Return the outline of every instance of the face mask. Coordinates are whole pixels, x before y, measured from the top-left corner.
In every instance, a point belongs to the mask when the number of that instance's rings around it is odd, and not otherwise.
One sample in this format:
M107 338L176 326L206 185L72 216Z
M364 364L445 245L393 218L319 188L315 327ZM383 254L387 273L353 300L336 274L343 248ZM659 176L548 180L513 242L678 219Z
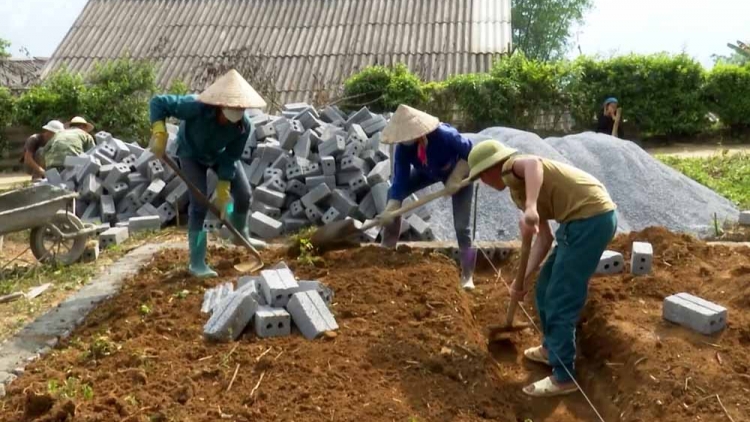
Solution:
M245 111L244 109L226 108L222 108L222 113L230 122L235 123L239 122L243 118Z

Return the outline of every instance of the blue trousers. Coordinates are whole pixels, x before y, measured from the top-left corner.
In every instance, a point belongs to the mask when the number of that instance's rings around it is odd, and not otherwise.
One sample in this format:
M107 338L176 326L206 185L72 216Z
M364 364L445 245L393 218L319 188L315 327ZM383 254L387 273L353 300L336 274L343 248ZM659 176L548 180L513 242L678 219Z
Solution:
M543 266L536 284L536 300L544 337L543 345L549 352L549 357L555 378L561 382L569 382L575 374L575 359L576 351L575 336L576 326L587 298L589 280L594 273L601 257L607 246L616 233L617 221L615 210L593 217L561 224L556 233L557 244Z
M235 176L231 183L231 192L234 202L234 212L241 214L245 214L249 211L250 205L250 186L242 166L239 161L235 163ZM195 160L186 158L180 158L180 164L183 171L187 177L197 188L204 196L208 197L207 188L207 172L210 166L207 166ZM192 191L189 191L189 211L188 229L191 231L198 231L203 230L204 221L208 212L208 208L198 199L194 197Z
M459 191L451 197L452 201L452 207L455 232L459 248L463 249L471 247L472 243L471 236L471 208L473 197L473 185L469 185ZM412 168L408 182L407 194L410 195L421 190L438 182L422 172Z

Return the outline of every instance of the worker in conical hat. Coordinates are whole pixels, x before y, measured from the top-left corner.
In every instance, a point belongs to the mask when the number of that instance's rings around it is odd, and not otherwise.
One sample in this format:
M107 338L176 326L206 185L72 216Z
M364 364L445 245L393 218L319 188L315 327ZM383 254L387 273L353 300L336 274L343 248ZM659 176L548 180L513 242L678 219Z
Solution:
M532 155L523 155L495 140L487 140L478 144L469 155L470 180L477 179L499 191L508 190L515 205L523 212L519 225L522 237L528 242L536 235L531 248L525 277L517 279L511 287L511 300L522 302L528 291L531 275L541 267L536 284L536 303L543 335L542 345L524 350L525 359L552 367L552 375L523 388L523 392L534 397L556 396L576 392L577 388L574 381L576 348L575 329L586 301L589 280L595 272L602 255L617 230L616 205L601 182L588 173L563 163ZM548 220L560 223L554 237ZM558 243L552 248L554 239Z
M441 182L452 191L452 208L455 232L460 251L461 276L459 285L466 290L474 290L473 276L476 260L477 252L472 243L470 223L473 189L471 185L460 189L459 183L469 174L468 157L473 145L469 139L461 135L455 128L424 112L402 104L397 109L382 134L382 142L386 144L396 144L394 158L394 173L385 211L379 217L388 224L384 226L381 245L391 248L396 246L400 235L401 221L400 217L393 218L392 213L401 207L403 201L412 194L428 186Z
M152 125L152 153L161 158L165 153L168 138L165 121L169 116L182 120L179 128L176 153L183 171L202 193L207 196L207 173L210 168L218 177L215 193L215 203L222 212L226 211L231 195L234 201L234 208L229 215L229 221L257 247L263 246L263 242L250 238L247 226L247 217L250 206L250 187L240 160L245 144L252 130L251 122L245 112L251 108L263 108L267 103L236 70L231 70L216 81L198 96L158 95L150 101L150 118ZM206 265L207 236L203 226L208 209L190 193L188 235L190 251L189 271L197 277L214 277L218 274Z

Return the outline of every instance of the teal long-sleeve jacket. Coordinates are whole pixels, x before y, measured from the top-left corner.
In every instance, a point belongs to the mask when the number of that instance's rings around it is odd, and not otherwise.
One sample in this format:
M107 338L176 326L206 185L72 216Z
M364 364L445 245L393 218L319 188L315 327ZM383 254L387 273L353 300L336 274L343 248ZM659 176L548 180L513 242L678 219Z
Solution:
M159 95L152 98L150 105L150 117L151 123L171 117L181 119L177 140L178 144L177 157L193 159L207 166L215 166L217 175L220 180L231 181L235 175L235 162L240 159L246 142L252 130L252 125L246 114L239 123L219 124L218 115L221 111L220 107L204 104L198 101L197 96Z

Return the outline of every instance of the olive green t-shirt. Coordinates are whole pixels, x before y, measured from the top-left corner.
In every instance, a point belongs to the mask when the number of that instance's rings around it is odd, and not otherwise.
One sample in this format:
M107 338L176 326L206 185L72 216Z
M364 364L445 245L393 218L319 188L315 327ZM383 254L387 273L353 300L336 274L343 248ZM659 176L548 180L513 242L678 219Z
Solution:
M57 132L44 148L44 157L45 165L50 168L54 168L63 167L66 156L76 156L85 152L94 147L95 144L92 136L86 132L78 128L72 128Z
M543 180L537 203L537 209L541 220L554 220L561 223L584 219L605 213L616 209L616 205L601 182L586 172L566 164L540 157L543 169ZM517 155L507 160L502 169L503 181L509 189L513 201L520 209L524 210L526 199L525 182L514 174L512 167L516 160L525 156Z

